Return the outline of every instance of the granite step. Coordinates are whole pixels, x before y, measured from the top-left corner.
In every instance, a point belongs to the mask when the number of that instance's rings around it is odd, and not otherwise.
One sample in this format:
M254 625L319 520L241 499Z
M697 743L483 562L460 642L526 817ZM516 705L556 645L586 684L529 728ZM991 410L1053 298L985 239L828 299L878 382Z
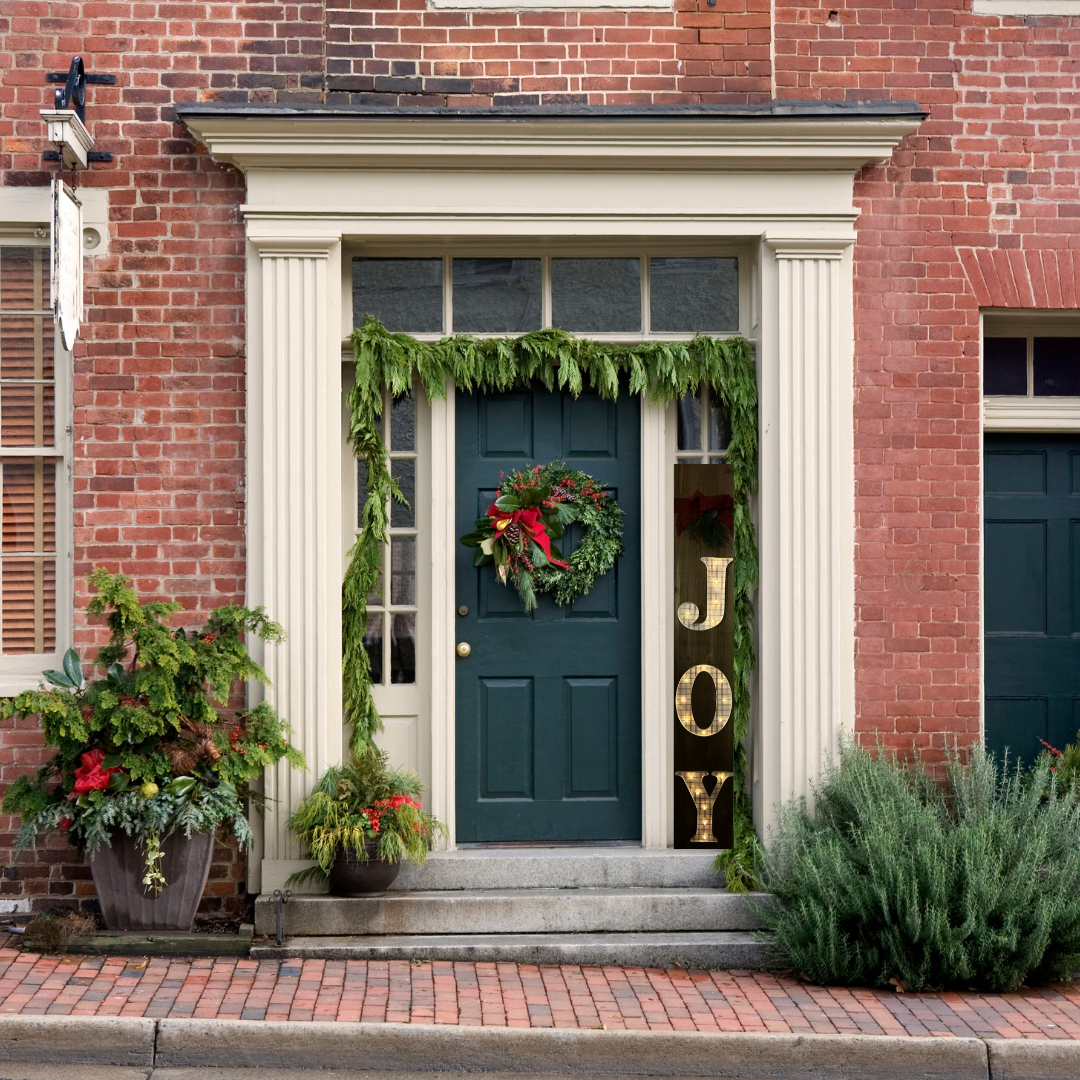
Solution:
M553 847L528 847L518 848L485 848L432 852L423 868L405 863L391 890L438 890L568 888L669 888L673 887L720 888L724 878L712 872L715 851L682 851L621 846Z
M303 937L342 936L505 934L655 933L751 931L761 926L754 909L767 900L761 895L746 896L712 888L620 888L522 889L476 889L391 892L381 897L355 898L304 895L291 897L284 909L285 935ZM255 912L256 934L264 935L276 933L276 901L265 894L257 898Z
M631 967L714 969L775 969L787 966L767 935L748 932L724 931L720 932L578 933L549 933L297 936L287 937L280 948L271 939L253 944L250 954L253 959L290 959L444 961L492 962L553 965L611 965Z

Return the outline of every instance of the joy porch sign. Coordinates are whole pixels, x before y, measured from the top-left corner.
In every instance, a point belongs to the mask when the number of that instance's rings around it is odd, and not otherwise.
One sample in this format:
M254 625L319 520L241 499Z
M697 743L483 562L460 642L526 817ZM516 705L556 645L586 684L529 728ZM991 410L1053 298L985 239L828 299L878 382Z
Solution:
M674 640L675 706L674 762L675 766L674 842L676 848L730 848L733 843L734 788L732 778L734 759L731 686L734 666L733 569L733 471L731 465L685 465L675 465L675 590L676 620Z

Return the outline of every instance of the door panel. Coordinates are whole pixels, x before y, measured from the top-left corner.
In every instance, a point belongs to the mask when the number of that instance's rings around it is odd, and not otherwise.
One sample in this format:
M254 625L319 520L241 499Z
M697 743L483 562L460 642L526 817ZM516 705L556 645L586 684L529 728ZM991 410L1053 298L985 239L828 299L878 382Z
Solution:
M471 549L457 546L457 604L469 610L456 618L458 641L468 641L472 650L456 667L457 795L457 841L635 840L641 836L640 737L639 401L626 391L614 403L584 392L578 399L542 390L488 395L456 394L457 534L470 532L493 499L501 472L559 459L596 477L619 501L625 513L624 554L614 569L573 605L559 608L549 597L541 597L537 610L525 613L515 589L498 584L493 566L474 568ZM565 555L573 551L581 535L573 526L559 543Z
M1077 737L1076 701L1080 693L1080 489L1077 484L1080 441L1076 436L984 436L985 549L985 626L986 744L992 752L1029 762L1043 749L1040 739L1060 748Z

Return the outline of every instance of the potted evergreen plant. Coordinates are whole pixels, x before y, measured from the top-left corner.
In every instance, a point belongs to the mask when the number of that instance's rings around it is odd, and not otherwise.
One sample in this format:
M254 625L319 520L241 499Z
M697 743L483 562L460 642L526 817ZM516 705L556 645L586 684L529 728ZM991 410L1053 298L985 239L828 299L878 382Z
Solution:
M381 896L397 876L403 858L422 866L434 837L447 834L445 827L421 807L422 784L414 773L388 768L388 755L372 745L343 765L329 767L290 819L290 827L307 847L316 865L290 876L289 884L326 881L332 894L346 896Z
M65 655L62 670L43 673L50 684L0 701L0 716L39 716L46 742L57 754L35 775L16 778L5 795L1 808L22 818L15 850L32 848L40 831L59 830L88 858L105 922L110 929L190 930L207 879L217 826L227 823L242 846L252 843L245 805L251 801L248 783L281 758L303 768L303 756L287 742L290 729L265 700L251 709L229 709L231 695L244 681L268 682L264 670L248 655L245 633L273 643L284 639L283 630L261 610L227 606L216 609L199 633L168 628L179 602L141 602L125 577L98 567L88 579L97 592L86 609L93 616L106 615L112 638L95 659L104 676L87 681L75 650Z

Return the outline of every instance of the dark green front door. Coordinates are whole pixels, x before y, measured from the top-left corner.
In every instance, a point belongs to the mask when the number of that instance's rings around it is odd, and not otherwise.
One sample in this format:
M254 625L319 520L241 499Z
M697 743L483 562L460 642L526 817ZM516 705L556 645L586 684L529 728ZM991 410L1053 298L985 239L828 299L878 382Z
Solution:
M564 609L543 595L535 612L524 612L515 589L498 584L493 566L473 567L473 550L458 544L456 577L458 613L457 640L470 643L471 655L456 661L457 841L637 840L641 836L640 751L639 405L637 396L624 391L615 404L590 393L574 398L542 390L492 395L456 395L456 534L470 533L495 496L500 473L558 458L595 477L617 497L625 513L625 556L584 598ZM573 526L560 543L565 556L575 548Z
M1075 739L1080 722L1080 440L1075 436L986 436L984 443L985 550L984 555L986 740L989 751L1030 762L1042 749L1041 738L1059 749Z

